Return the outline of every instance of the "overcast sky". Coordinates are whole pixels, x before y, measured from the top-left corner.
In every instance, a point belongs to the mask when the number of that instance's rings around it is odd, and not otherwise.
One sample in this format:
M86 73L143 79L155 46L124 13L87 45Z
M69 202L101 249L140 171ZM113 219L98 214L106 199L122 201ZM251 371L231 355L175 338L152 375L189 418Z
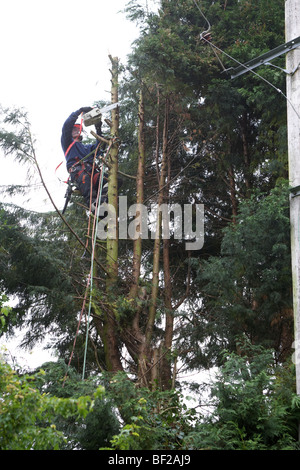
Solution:
M65 180L66 175L64 164L55 175L55 168L64 158L60 144L60 136L63 123L71 112L83 106L88 106L98 99L110 100L110 63L108 55L117 56L124 64L131 49L131 44L139 35L138 29L122 12L129 0L112 0L105 2L101 0L66 0L47 2L39 0L10 0L1 3L0 33L1 45L0 102L2 106L23 107L28 113L33 133L37 140L37 151L38 159L43 169L44 176L59 207L63 207L65 188L63 183L58 183L58 176ZM0 154L1 167L0 184L24 183L23 172ZM33 199L31 207L37 211L52 208L48 202L46 207L40 195ZM155 0L140 0L140 4L156 4Z

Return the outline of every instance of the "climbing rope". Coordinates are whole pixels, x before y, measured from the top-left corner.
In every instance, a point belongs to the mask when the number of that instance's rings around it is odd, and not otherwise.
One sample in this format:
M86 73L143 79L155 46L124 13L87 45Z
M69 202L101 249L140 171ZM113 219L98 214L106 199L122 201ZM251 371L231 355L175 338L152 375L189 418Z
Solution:
M103 169L104 161L101 166L101 170L99 178L98 192L97 196L95 213L96 215L94 218L92 234L92 248L91 263L89 279L90 288L89 303L88 314L87 318L86 335L84 357L82 380L84 380L86 363L87 349L88 339L88 335L90 320L92 302L93 280L94 261L96 244L98 225L99 219L99 215L101 203L101 199L103 184L103 179L104 173ZM111 144L110 145L107 152L105 158L110 150Z
M90 213L88 221L87 237L86 242L86 249L87 249L89 233L90 233L90 226L91 216L92 196L93 192L91 189L90 193L89 210ZM100 144L99 144L95 150L92 169L90 179L90 186L92 189L93 185L93 181L95 168L95 162L97 154ZM101 170L101 174L103 165L102 163ZM81 256L84 257L85 255L85 251L84 254ZM99 190L99 185L98 187L98 192ZM101 195L102 193L102 188L101 190ZM99 180L100 182L100 178L99 176ZM97 197L98 199L98 195L97 193Z
M98 189L96 201L96 207L91 238L92 242L91 263L84 297L82 306L76 331L72 349L68 364L66 373L63 382L63 387L65 382L71 362L73 357L80 326L85 309L87 301L88 294L89 292L89 303L87 319L86 336L85 342L84 359L82 378L84 381L85 374L88 338L88 334L90 321L92 302L93 280L94 263L96 244L98 225L99 220L100 206L99 201L101 201L104 173L103 168L113 142L111 141L104 157L103 156L100 172ZM91 186L92 184L95 161L96 156L98 147L95 151L95 155L93 164L93 168L91 176ZM89 219L88 230L89 233L90 227L90 215ZM91 208L91 197L90 199L90 210Z

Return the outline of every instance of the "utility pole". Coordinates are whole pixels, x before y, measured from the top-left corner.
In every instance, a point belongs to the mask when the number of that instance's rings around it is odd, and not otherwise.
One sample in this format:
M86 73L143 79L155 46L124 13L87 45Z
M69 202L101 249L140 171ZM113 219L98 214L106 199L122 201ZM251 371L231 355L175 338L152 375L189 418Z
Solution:
M286 73L287 103L288 150L290 195L291 252L292 264L293 299L294 319L294 345L295 349L294 360L296 368L296 393L300 396L300 0L285 0L285 23L286 43L258 57L247 62L232 70L231 77L233 79L263 64L270 65L269 61L285 53L286 55L286 70L282 70ZM300 441L300 421L298 437Z
M300 396L300 116L300 49L299 47L292 50L286 54L286 64L287 76L286 80L287 90L287 110L288 142L289 182L291 187L290 204L291 242L293 294L294 322L294 336L296 375L296 393ZM299 0L285 0L285 15L286 41L289 41L300 36L300 4Z

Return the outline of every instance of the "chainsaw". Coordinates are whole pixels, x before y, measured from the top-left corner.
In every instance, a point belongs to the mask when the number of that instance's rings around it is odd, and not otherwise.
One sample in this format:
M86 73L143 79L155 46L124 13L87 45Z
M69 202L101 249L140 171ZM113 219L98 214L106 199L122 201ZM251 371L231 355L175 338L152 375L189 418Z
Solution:
M90 111L84 114L83 117L83 121L84 125L88 127L88 126L95 125L102 120L102 114L103 114L112 110L116 108L119 104L120 103L114 103L112 104L104 107L100 109L98 108L94 108Z

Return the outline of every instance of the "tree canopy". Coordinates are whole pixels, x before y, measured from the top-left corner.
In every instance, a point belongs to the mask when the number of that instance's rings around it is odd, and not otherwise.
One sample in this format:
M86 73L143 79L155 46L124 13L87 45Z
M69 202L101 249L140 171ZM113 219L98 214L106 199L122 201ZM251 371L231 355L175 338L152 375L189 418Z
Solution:
M90 392L99 378L110 397L107 402L98 402L89 423L81 423L76 443L84 448L102 446L123 449L166 448L172 449L213 447L226 448L224 435L229 436L229 448L265 448L289 448L296 436L289 422L298 405L297 400L292 407L292 384L289 397L282 397L282 388L273 386L273 376L284 370L292 383L291 359L293 338L293 315L290 252L285 83L282 57L252 73L231 80L230 70L284 42L284 0L161 1L157 12L149 12L133 0L126 7L126 15L141 27L126 65L111 57L111 102L121 102L104 126L104 136L109 143L106 164L109 171L108 198L117 215L121 213L121 196L126 198L126 209L143 206L153 216L144 234L138 212L126 213L126 223L138 237L121 236L117 229L114 239L96 240L80 196L74 194L64 216L56 206L50 213L34 213L12 204L0 203L0 294L18 301L12 308L0 310L3 332L13 332L16 327L27 328L26 345L33 345L47 334L64 367L47 367L49 384L54 383L53 370L67 384L73 382L68 373L91 380ZM4 154L24 163L42 178L26 111L3 109L0 142ZM185 388L179 372L202 371L220 366L221 378L214 389L219 396L211 421L186 410L177 394ZM188 206L192 217L192 235L199 231L197 211L201 204L204 208L204 245L199 249L187 248L185 236L175 237L184 207ZM162 221L155 211L163 205L181 210L169 216L170 237L164 237ZM237 379L236 395L231 393L224 377L234 375L233 360L238 366L245 385ZM106 436L94 440L94 429L98 420L111 421ZM248 421L254 397L257 393L257 406L263 414ZM125 425L120 427L113 411L116 405ZM159 229L157 238L150 236L154 218ZM49 393L64 396L65 390L49 387ZM65 432L75 426L72 420L62 426ZM236 408L245 397L244 414ZM123 187L117 191L119 175L123 178ZM72 390L70 394L86 393L84 386L80 392ZM160 435L157 422L164 422ZM212 430L215 418L219 426ZM254 350L259 352L256 364Z

